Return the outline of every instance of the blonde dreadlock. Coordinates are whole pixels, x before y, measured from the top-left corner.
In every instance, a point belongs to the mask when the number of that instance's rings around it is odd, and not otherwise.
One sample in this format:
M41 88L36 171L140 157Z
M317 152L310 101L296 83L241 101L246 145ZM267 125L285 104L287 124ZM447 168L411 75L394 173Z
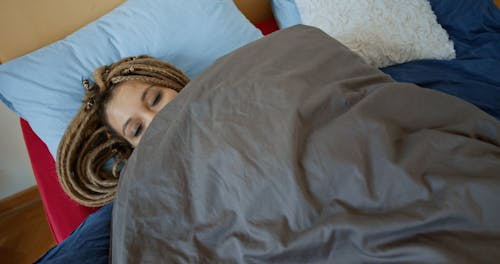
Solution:
M57 171L61 185L66 193L74 200L83 205L93 207L101 206L111 201L114 197L119 175L120 165L127 160L133 149L129 142L111 130L104 117L104 106L110 98L113 87L121 83L132 80L163 86L179 91L188 83L189 79L178 69L168 63L146 56L125 58L109 66L104 66L96 69L93 75L96 83L90 84L86 79L82 83L87 90L83 105L65 132L58 149L57 158ZM111 170L104 168L109 159L114 161Z

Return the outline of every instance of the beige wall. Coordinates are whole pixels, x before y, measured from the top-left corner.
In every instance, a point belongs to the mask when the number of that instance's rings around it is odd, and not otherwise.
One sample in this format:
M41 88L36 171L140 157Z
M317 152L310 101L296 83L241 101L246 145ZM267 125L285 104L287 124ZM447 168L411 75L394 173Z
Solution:
M29 159L22 135L19 121L19 117L9 110L4 104L0 102L0 128L1 126L0 138L0 200L15 193L35 185L35 182Z

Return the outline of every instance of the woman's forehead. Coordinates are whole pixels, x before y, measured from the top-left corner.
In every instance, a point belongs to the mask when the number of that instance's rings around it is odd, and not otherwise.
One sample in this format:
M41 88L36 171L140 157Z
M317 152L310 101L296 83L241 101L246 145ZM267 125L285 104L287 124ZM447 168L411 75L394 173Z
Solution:
M111 126L117 131L121 131L121 126L130 118L141 109L141 98L143 93L145 89L150 86L149 84L132 81L128 81L117 86L113 92L113 94L110 99L106 105L105 110L105 114L107 115L107 119Z

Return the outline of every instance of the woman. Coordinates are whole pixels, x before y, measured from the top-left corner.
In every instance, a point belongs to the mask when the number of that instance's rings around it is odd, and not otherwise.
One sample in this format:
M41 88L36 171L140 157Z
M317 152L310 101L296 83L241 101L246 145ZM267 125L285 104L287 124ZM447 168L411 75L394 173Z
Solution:
M133 149L139 142L144 132L155 115L175 97L178 92L188 83L189 79L183 72L166 62L147 56L125 58L111 65L98 68L93 74L96 83L91 84L87 79L82 82L87 91L81 108L67 129L60 143L57 156L57 171L62 187L69 196L82 205L95 207L104 205L114 198L121 165L127 160Z

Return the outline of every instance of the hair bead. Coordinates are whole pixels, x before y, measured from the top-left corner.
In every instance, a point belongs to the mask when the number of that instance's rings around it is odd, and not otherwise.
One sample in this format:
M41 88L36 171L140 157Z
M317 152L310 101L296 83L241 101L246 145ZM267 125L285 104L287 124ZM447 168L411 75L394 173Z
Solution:
M86 111L87 111L91 110L95 103L95 100L92 96L86 103L86 109L85 107Z
M85 79L83 79L82 82L82 84L87 91L90 90L90 84L89 80Z

